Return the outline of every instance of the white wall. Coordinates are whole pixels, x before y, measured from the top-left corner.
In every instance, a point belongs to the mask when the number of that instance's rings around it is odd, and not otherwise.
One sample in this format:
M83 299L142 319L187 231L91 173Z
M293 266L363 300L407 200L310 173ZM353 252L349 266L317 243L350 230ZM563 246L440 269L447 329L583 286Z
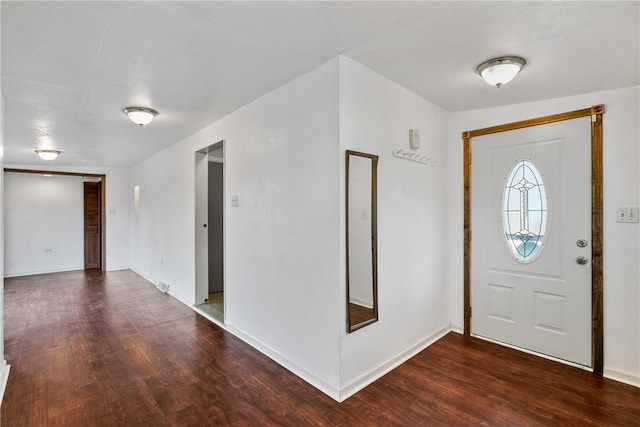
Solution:
M179 299L189 304L194 304L195 263L194 236L194 210L195 156L187 142L182 142L169 148L134 167L132 181L132 186L137 186L139 194L138 209L134 211L131 254L131 266L154 283L161 281L170 285L170 292Z
M7 264L4 272L7 276L48 272L84 268L83 253L77 255L78 250L83 251L83 236L76 237L78 232L82 233L83 215L83 201L82 179L77 177L66 177L55 176L50 178L39 175L13 174L7 174L4 190L9 197L27 197L21 205L39 203L30 197L37 194L42 202L48 198L51 209L80 217L73 220L77 227L68 224L64 226L65 233L70 233L73 237L57 235L62 230L44 231L40 234L31 234L27 242L13 241L10 233L7 234L5 258L13 263L11 267ZM6 165L7 168L59 171L106 175L106 233L105 237L106 253L106 263L105 270L116 270L130 267L131 212L132 197L130 168L108 167L66 167L48 163L42 166L26 165ZM54 191L60 192L72 185L79 186L79 190L72 195L75 205L72 209L68 203L61 204L58 197L48 192L47 188L55 182L66 184ZM28 232L29 224L25 224L23 215L15 210L21 206L6 202L6 221L17 224ZM58 215L58 227L67 220ZM40 212L44 221L50 216L45 212ZM49 265L49 260L55 256L57 261ZM51 252L45 253L43 249L55 249ZM51 245L52 238L55 243L55 248ZM36 211L28 215L39 215ZM74 261L65 261L65 257ZM38 261L33 263L31 257ZM16 192L23 192L21 196Z
M344 150L350 149L379 155L378 174L378 222L379 322L346 335L346 316L340 312L341 332L340 383L342 400L450 330L449 308L443 302L449 299L446 279L446 253L447 195L448 113L442 109L382 76L347 58L340 56L340 168L341 184L340 211L342 219L341 235L344 236ZM409 152L409 128L421 131L421 147L418 151L434 161L426 165L392 157L392 151L401 147ZM341 238L340 308L346 299L344 253L344 238Z
M347 58L339 58L277 89L135 167L131 186L139 186L139 207L134 216L132 267L151 280L168 282L171 294L189 305L195 303L195 152L220 140L225 140L226 194L225 327L334 398L342 400L449 330L448 293L445 268L446 200L448 116L447 112ZM344 149L352 149L380 155L378 201L380 321L351 334L346 334ZM408 129L415 128L422 130L423 149L435 161L427 166L394 158L391 154L394 148L408 148ZM240 206L231 208L230 198L237 194Z
M339 374L338 336L344 317L340 284L340 156L338 140L338 61L333 60L252 102L226 117L134 167L132 186L139 186L140 202L134 217L132 252L132 267L154 282L160 280L170 284L170 293L187 304L195 303L195 152L221 140L225 140L225 219L226 223L225 294L225 322L227 328L320 389L333 396L338 396ZM239 206L232 209L230 201L232 195L238 195Z
M5 238L5 277L83 269L84 265L83 189L83 181L81 177L67 176L54 176L46 177L34 174L6 173L5 178L4 194L6 203L5 220L6 233Z
M448 239L449 245L449 276L448 281L451 285L451 310L453 327L461 330L463 323L463 264L462 165L462 144L461 133L464 131L590 107L599 104L605 104L605 113L603 117L604 253L604 351L605 375L640 386L640 297L639 284L640 233L638 224L621 224L615 222L615 207L638 207L640 203L639 166L640 151L639 147L640 87L628 88L503 107L454 113L450 114L449 193L449 209L450 215Z

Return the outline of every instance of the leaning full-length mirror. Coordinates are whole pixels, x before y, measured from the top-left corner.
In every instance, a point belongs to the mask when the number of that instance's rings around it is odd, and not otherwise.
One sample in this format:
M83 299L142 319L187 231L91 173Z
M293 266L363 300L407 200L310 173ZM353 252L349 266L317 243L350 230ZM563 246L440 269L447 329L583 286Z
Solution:
M376 189L378 156L354 151L347 150L345 162L346 168L346 267L347 275L346 279L347 297L347 331L352 332L378 320L377 289L377 240Z

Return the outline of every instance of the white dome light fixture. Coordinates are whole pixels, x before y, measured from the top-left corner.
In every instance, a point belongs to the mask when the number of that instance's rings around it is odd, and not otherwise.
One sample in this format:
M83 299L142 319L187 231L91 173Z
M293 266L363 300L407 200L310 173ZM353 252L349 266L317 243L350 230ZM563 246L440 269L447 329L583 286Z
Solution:
M149 123L158 115L157 111L150 108L142 107L127 107L123 109L123 111L131 121L141 127Z
M486 61L477 66L476 71L487 83L498 88L499 88L513 80L526 64L526 60L520 57L512 56L505 56Z
M45 149L37 149L35 151L41 159L49 161L55 160L60 153L61 155L61 151L57 150Z

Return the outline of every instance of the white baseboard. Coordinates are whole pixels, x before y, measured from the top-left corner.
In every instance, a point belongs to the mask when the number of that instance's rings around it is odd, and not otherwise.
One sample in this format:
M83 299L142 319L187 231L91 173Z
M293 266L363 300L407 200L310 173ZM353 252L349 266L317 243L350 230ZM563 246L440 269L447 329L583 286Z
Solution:
M156 281L153 279L147 276L135 268L134 267L130 267L129 269L147 281L151 283L150 284L155 286Z
M195 306L191 306L192 309L218 326L225 330L227 329L225 324L224 322L217 318L205 309L204 309L197 305L193 305Z
M168 283L169 287L168 291L164 293L172 297L187 306L193 309L193 304L189 302L184 296L175 292L175 290L172 290L170 282ZM160 292L164 292L159 289L157 285L160 281L147 276L133 267L128 268L148 282L150 286L154 286Z
M411 358L451 331L449 324L441 328L436 332L421 340L417 344L382 363L375 369L343 388L339 389L313 374L272 348L265 345L260 341L229 324L223 324L201 312L196 307L192 307L195 311L199 312L221 327L271 359L336 401L341 402L364 388Z
M5 274L4 278L10 278L37 275L45 274L60 273L78 271L84 271L84 266L80 267L67 269L61 269L41 271L33 272L13 273ZM132 270L138 274L144 277L143 275L136 271L132 268L128 266L124 266L120 267L109 267L104 269L106 272L113 271Z
M459 334L463 334L464 332L464 327L460 325L451 324L451 331L455 332Z
M255 349L259 351L294 374L334 399L338 400L340 390L307 371L278 352L262 343L251 336L227 324L221 323L214 318L179 296L169 292L169 295L219 326L223 329L237 337ZM138 271L132 266L131 270L152 284L156 282Z
M204 311L176 295L169 292L169 295L190 308L228 332L232 334L246 343L253 348L259 351L294 374L334 399L338 400L339 394L339 390L318 377L312 374L292 361L273 349L265 345L253 337L234 327L221 322L214 318ZM139 272L132 268L134 272L152 283L154 282Z
M108 267L104 269L104 271L109 272L121 271L126 270L133 270L130 266L126 266L114 267L108 266Z
M640 376L636 374L628 373L605 367L603 373L603 377L637 387L640 387ZM486 338L474 336L474 337L495 343L521 351L561 363L587 370L592 370L589 368L569 362L527 350L517 347L511 346L507 344L491 340ZM462 334L464 332L464 328L458 325L452 325L451 326L452 331Z
M78 271L84 271L84 266L80 267L63 269L50 270L42 271L27 272L15 273L5 273L4 277L6 278L23 277L28 276L45 274L60 273Z
M352 303L369 309L373 309L373 304L371 301L367 301L357 298L353 297L350 299L350 303Z
M603 377L610 379L630 385L637 387L640 387L640 375L619 371L604 367Z
M275 350L265 345L253 337L230 325L226 324L224 328L231 333L255 349L259 351L277 363L319 390L335 400L339 401L340 393L339 389L313 374L295 363Z
M221 322L204 311L173 294L169 293L169 295L198 313L223 329L246 343L254 349L264 354L272 360L335 400L339 401L339 390L325 381L309 372L281 354L253 337L234 327L226 323ZM136 272L144 278L149 280L141 274Z
M422 339L413 346L383 362L376 368L345 386L340 389L339 399L335 399L340 402L345 400L405 362L447 334L451 331L451 325L446 325L428 336Z
M6 360L2 360L2 368L0 371L0 405L1 405L6 387L9 375L10 367L11 366L6 363Z

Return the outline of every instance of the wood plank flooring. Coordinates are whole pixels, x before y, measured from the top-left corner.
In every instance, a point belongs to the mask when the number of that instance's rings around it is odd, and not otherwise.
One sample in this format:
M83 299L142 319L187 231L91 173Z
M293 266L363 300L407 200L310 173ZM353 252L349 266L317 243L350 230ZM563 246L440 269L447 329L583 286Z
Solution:
M12 368L0 415L1 426L421 426L640 426L640 389L594 376L590 373L496 345L452 333L341 404L334 401L249 346L160 291L131 271L102 272L74 272L5 279L5 323L6 357Z
M351 326L357 325L361 323L375 318L374 310L354 303L349 304Z

